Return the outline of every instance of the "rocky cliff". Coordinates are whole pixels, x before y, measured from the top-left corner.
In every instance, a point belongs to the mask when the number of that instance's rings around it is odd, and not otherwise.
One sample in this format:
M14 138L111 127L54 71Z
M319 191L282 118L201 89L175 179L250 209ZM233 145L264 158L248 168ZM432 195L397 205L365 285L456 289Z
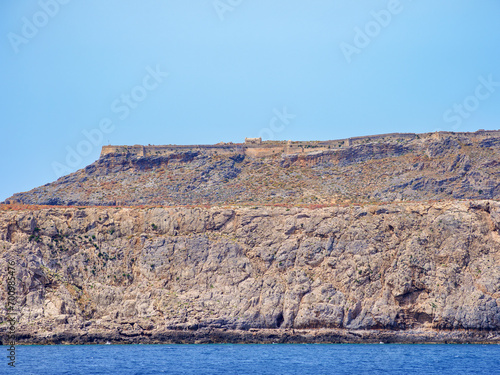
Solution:
M6 301L6 272L8 260L15 261L16 291L21 311L16 329L18 342L44 343L123 342L388 342L500 342L500 203L492 200L428 203L405 203L350 205L314 209L286 207L141 208L97 207L77 208L51 207L34 210L4 206L0 212L0 287L2 301ZM0 325L0 336L5 339L7 324L4 319ZM459 159L456 168L472 162ZM6 316L2 302L0 314Z

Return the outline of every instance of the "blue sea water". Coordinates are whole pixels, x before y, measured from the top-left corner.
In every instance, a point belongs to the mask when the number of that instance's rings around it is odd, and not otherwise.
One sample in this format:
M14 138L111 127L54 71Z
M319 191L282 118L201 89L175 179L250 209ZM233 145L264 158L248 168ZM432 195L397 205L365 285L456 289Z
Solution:
M232 345L120 345L54 346L16 346L16 368L11 368L5 355L0 367L0 374L46 375L59 374L77 375L108 374L128 375L133 374L239 374L299 374L303 375L338 374L500 374L500 345L406 345L392 344L376 345L346 344ZM7 346L0 346L5 354Z

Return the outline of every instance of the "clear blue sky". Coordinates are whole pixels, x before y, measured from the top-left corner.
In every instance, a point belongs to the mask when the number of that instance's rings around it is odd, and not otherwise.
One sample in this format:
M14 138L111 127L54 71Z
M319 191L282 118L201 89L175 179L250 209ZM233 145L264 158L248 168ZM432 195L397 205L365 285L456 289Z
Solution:
M0 90L1 130L0 201L15 193L53 181L62 173L79 169L97 160L102 144L211 144L223 141L241 142L245 136L262 136L266 139L321 140L391 132L469 131L500 128L500 0L403 0L397 1L305 0L4 0L0 4Z

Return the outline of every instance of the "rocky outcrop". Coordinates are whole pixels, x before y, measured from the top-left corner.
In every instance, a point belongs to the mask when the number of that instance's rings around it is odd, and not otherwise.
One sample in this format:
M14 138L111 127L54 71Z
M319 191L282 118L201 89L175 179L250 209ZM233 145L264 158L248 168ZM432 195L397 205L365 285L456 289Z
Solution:
M499 342L500 312L500 202L482 200L429 203L395 203L384 205L337 206L315 209L291 207L133 208L49 208L36 210L4 208L0 213L0 268L6 271L8 259L15 261L16 291L21 309L17 328L18 342L60 342L353 342ZM0 272L0 284L6 286L6 272ZM2 320L0 335L5 340L6 324ZM1 299L6 302L6 289L1 287Z

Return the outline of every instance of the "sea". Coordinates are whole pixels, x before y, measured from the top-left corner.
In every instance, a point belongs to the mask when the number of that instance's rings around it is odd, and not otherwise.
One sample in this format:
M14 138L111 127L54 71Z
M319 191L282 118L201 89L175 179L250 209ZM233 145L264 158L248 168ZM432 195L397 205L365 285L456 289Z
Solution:
M46 375L61 374L73 375L110 374L126 375L133 374L194 374L198 375L223 374L298 374L302 375L337 374L500 374L500 345L459 345L445 344L441 345L369 344L269 344L262 345L243 344L165 345L93 345L71 346L60 345L46 346L16 346L15 368L9 366L5 355L1 356L4 363L0 363L0 374ZM0 346L5 354L8 347Z

